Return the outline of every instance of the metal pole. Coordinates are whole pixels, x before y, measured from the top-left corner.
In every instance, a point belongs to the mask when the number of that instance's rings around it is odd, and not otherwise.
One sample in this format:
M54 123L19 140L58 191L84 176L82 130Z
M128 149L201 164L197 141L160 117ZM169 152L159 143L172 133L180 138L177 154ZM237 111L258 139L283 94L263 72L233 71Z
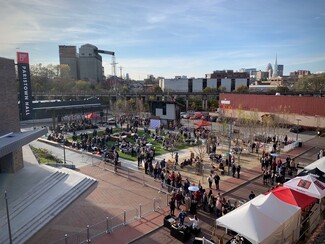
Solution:
M139 218L142 218L142 205L140 203L139 208Z
M110 233L109 228L109 219L110 218L106 217L106 232L107 234Z
M123 225L126 225L126 210L124 210L123 217Z
M7 193L5 190L5 201L6 205L7 221L8 227L9 239L9 243L12 244L12 238L11 229L10 222L9 211L8 204Z
M69 235L65 234L65 239L64 237L65 241L65 244L68 244L68 236Z
M64 159L64 164L66 164L66 158L65 145L63 143L63 147Z
M88 226L87 224L87 243L91 243L90 236L89 224Z
M155 207L155 203L156 199L154 197L153 202L153 211L156 211Z

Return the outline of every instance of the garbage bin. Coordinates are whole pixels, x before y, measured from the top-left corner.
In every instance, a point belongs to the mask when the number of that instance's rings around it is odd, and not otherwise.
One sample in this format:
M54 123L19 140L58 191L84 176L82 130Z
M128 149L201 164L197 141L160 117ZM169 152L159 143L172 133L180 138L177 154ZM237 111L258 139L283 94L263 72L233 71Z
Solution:
M194 152L191 152L190 154L190 158L193 159L194 157Z
M302 142L300 140L298 146L301 147L302 147Z

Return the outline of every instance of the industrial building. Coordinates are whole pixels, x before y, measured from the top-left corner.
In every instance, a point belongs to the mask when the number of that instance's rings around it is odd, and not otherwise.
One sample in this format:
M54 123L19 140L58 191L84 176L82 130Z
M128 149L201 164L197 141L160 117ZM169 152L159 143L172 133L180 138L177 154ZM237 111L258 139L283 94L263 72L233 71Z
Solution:
M187 78L186 76L176 77L173 79L163 79L165 78L159 80L159 85L164 92L170 91L183 92L201 92L207 87L219 89L224 88L224 91L230 92L235 90L239 87L244 85L248 87L250 83L250 75L245 72L234 72L231 70L223 70L221 71L215 71L211 74L207 74L205 78Z
M104 75L104 68L102 65L102 57L99 53L105 54L112 55L113 75L115 75L115 53L110 51L106 51L100 50L95 46L90 44L86 44L79 47L79 52L78 54L76 46L70 46L60 45L59 48L60 65L69 65L69 74L70 78L78 80L84 80L95 81L99 82L104 80L105 76Z

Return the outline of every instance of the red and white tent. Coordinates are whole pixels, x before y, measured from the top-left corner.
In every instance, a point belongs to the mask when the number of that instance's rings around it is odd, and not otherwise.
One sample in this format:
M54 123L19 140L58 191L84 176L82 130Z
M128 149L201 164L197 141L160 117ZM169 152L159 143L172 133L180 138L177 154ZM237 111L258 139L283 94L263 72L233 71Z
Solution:
M318 180L318 179L311 175L307 175L299 177L298 176L288 181L283 184L284 186L295 190L303 193L309 196L321 199L325 196L325 183L322 182Z
M279 186L271 191L277 198L289 204L300 207L302 209L304 209L309 206L313 203L316 202L317 198L312 197L294 190L287 187ZM267 194L271 193L269 192L265 193Z

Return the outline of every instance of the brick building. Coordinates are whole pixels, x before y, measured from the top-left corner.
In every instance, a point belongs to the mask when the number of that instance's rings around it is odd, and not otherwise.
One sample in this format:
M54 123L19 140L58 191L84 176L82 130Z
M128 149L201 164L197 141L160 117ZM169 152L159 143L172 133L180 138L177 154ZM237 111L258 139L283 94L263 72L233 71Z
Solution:
M31 132L20 132L19 110L18 105L15 65L14 60L4 58L0 58L0 98L0 115L1 119L0 128L0 173L14 173L23 167L23 161L22 146L37 138L47 132L43 129L30 131Z

